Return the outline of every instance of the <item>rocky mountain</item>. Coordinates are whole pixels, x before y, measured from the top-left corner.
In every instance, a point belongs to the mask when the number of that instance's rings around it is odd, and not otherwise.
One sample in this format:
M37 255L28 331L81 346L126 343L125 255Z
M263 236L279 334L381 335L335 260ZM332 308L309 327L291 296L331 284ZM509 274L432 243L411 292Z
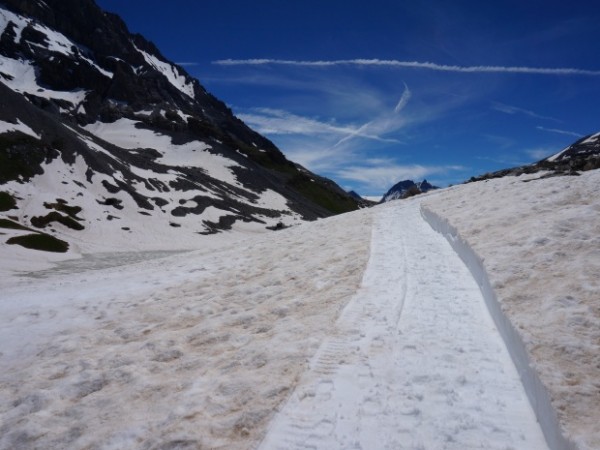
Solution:
M381 201L383 203L393 200L406 198L415 195L429 191L433 189L438 189L438 187L432 185L424 179L422 182L415 182L411 180L407 180L401 181L388 190L388 191L383 197Z
M561 175L577 175L581 172L600 168L600 132L582 138L559 152L535 163L484 174L470 179L470 182L494 178L499 178L510 175L519 175L527 173L532 173L543 172L543 177L547 177Z
M140 35L131 34L120 17L103 11L91 0L0 0L0 206L3 228L27 230L28 235L67 245L147 248L162 240L176 247L189 247L200 236L232 229L251 231L289 225L356 209L360 203L333 183L288 160L272 142L250 129L223 103L208 92L182 68L167 60L153 44Z

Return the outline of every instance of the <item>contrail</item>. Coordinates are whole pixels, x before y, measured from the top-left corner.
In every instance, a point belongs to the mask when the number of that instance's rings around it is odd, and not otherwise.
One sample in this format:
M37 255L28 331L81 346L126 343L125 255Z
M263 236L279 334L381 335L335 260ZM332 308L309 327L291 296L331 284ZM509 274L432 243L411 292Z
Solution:
M280 65L314 67L353 66L369 66L394 67L420 69L447 72L470 73L503 73L526 74L557 75L575 75L600 76L600 70L592 70L573 68L551 68L535 67L513 66L468 66L446 65L428 62L370 59L328 60L305 61L297 60L258 59L225 59L221 60L213 61L213 64L226 66L243 65Z
M583 135L579 133L576 133L571 131L567 131L559 129L542 127L543 126L538 126L536 127L538 130L556 133L571 136L578 137L582 137Z
M412 95L412 93L406 84L407 83L404 83L405 89L399 101L394 109L394 113L399 113L408 103Z

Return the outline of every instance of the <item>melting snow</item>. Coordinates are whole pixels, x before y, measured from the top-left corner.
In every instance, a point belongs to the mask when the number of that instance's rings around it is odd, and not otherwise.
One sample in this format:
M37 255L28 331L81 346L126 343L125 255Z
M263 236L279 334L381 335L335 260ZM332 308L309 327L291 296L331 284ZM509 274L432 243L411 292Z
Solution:
M368 254L369 216L363 213L346 220L334 219L234 243L218 235L219 251L209 249L117 268L66 275L46 274L47 279L25 279L9 286L4 281L0 296L0 366L0 448L38 446L48 448L99 446L105 448L159 447L186 441L191 447L228 448L247 448L259 439L275 408L286 398L309 358L324 337L347 300L357 288ZM331 226L344 232L331 235ZM120 255L114 254L114 263L119 264Z

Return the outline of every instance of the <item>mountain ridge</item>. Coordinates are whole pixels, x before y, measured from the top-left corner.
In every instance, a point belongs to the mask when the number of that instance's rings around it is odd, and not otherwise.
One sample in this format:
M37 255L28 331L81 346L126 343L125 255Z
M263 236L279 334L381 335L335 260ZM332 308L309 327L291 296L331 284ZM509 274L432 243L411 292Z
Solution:
M412 180L404 180L397 183L388 190L381 199L381 203L399 199L403 199L405 198L439 188L430 184L425 178L422 182L415 182Z
M581 138L558 152L531 164L524 165L487 173L477 176L473 176L468 182L482 181L487 179L500 178L507 176L516 176L524 174L542 173L541 177L546 177L566 175L577 176L581 172L600 168L600 132Z
M58 200L80 209L79 219L86 229L92 222L101 221L116 233L137 233L150 216L163 224L161 234L167 239L176 233L183 234L192 242L195 235L212 234L235 228L266 230L281 222L286 226L357 209L361 204L332 181L316 175L288 159L272 142L248 127L222 102L211 94L182 68L168 61L154 44L138 34L130 34L125 23L116 15L102 11L92 0L5 0L0 3L0 162L0 190L17 202L17 211L11 214L22 226L32 227L31 218L47 212L44 204L56 204ZM59 223L48 232L69 241L79 234ZM131 223L114 226L116 219ZM41 196L35 187L46 190Z

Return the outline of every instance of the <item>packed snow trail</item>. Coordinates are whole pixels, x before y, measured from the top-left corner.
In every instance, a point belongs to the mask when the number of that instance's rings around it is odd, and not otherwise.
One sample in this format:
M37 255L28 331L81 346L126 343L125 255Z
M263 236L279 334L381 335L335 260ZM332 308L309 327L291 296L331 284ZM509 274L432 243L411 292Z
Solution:
M322 344L289 399L272 421L260 449L541 449L548 448L512 361L486 307L478 287L468 270L443 237L433 231L421 217L418 200L400 204L393 202L377 209L373 226L371 256L360 289L344 310L330 336Z

